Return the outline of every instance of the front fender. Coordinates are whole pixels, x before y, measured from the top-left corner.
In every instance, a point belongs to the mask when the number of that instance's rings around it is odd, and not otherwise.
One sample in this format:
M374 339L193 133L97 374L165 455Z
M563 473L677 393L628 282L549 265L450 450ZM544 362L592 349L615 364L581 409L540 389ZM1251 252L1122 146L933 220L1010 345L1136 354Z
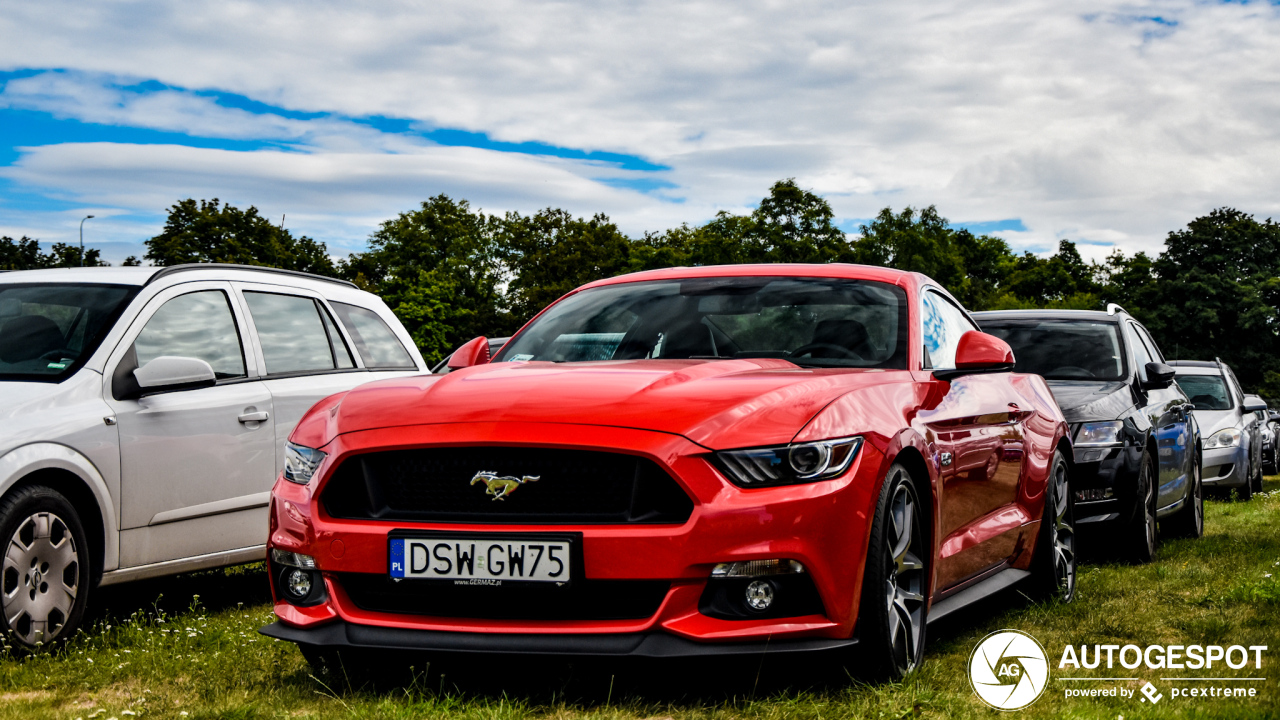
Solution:
M119 563L119 540L117 515L108 486L102 475L90 460L72 448L58 443L38 442L19 447L0 457L0 497L6 493L22 480L37 471L53 469L65 471L76 477L89 491L97 503L103 526L103 571L117 570Z

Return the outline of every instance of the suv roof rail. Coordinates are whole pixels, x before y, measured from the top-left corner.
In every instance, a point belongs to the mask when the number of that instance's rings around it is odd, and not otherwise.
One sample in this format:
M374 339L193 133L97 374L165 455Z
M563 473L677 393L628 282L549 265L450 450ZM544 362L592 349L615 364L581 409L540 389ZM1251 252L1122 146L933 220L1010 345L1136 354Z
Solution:
M270 267L223 263L190 263L163 267L151 276L144 285L148 285L162 277L187 271L209 269L229 269L262 272L292 276L333 283L359 289L357 285L349 281L301 271Z
M1107 303L1106 311L1108 315L1114 315L1118 312L1123 312L1128 314L1126 310L1118 304L1114 303Z

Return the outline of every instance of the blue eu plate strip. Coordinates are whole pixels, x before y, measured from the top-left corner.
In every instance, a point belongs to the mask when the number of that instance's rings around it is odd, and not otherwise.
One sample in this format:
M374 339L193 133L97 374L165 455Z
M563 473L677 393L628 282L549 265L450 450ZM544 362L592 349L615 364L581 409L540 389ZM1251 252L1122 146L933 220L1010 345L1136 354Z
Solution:
M405 560L404 539L390 539L390 576L394 578L401 578L405 577Z

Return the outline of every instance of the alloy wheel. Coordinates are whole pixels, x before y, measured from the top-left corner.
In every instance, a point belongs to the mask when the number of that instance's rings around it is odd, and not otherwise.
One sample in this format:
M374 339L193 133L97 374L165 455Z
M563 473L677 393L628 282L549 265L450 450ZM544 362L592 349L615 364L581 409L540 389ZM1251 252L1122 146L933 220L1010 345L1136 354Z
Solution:
M58 637L71 613L79 590L80 561L72 533L64 521L56 514L49 512L36 512L21 522L7 544L0 581L0 599L8 626L20 641L29 646L48 643Z
M1194 504L1194 521L1195 537L1200 537L1203 533L1203 492L1201 472L1200 459L1196 458L1194 463L1193 476L1194 487L1192 500Z
M1146 479L1144 484L1143 506L1145 539L1149 556L1154 556L1156 546L1157 530L1157 521L1154 508L1155 500L1155 479L1148 463L1145 467Z
M909 483L901 475L889 503L888 553L886 558L885 599L888 611L889 639L896 663L907 672L915 668L918 660L923 632L924 590L925 585L922 540L915 496Z
M1060 599L1068 602L1073 598L1076 585L1076 561L1073 508L1070 501L1068 479L1068 470L1065 463L1059 462L1055 467L1051 487L1054 513L1053 524L1053 567Z

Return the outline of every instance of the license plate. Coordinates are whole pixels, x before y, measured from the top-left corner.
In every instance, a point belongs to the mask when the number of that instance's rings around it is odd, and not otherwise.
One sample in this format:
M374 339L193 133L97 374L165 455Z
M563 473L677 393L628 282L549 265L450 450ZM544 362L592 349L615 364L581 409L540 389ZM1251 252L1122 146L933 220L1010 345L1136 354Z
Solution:
M571 580L571 543L565 540L534 538L456 537L394 537L390 539L390 574L391 578L451 580L456 584L501 584L509 581L566 584Z

